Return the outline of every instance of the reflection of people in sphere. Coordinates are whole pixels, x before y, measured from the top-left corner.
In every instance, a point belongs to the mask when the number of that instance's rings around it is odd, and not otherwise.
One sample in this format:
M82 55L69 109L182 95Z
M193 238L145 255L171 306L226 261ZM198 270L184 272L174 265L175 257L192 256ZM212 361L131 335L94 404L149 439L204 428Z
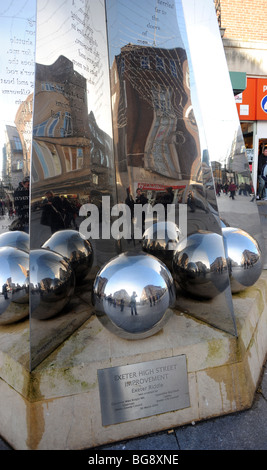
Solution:
M7 284L6 282L2 287L2 292L4 296L5 299L8 299L8 295Z
M133 295L132 293L130 304L131 308L131 315L135 314L136 315L137 315L136 304L136 299L137 295L135 291L133 291Z

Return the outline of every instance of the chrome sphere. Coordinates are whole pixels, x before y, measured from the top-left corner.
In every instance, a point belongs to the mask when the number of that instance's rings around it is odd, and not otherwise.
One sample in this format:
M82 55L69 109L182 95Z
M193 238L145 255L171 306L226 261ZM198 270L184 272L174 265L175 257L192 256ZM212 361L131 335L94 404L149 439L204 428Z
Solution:
M89 272L93 262L93 250L90 242L81 236L80 233L74 230L62 230L54 233L41 247L58 253L69 261L74 272L77 280L87 277L86 276Z
M62 310L69 302L73 296L75 285L75 276L69 263L59 254L42 248L30 251L30 278L31 316L36 319L43 320L53 317L62 311Z
M240 229L231 227L222 228L222 232L225 245L225 249L230 279L231 291L234 293L241 291L254 284L260 276L263 268L263 256L257 241L250 235L246 232Z
M29 252L30 246L30 237L28 233L20 231L11 231L0 234L0 247L10 246L24 251Z
M177 249L179 241L179 237L181 233L178 227L175 223L169 221L167 222L159 222L154 224L145 231L143 235L142 242L142 250L158 258L167 265L170 270L172 267L172 260L174 252Z
M212 299L225 290L229 285L229 278L223 240L222 236L212 232L204 231L200 231L191 235L179 243L178 248L174 254L173 261L173 274L174 278L185 292L192 294L195 297L203 299Z
M123 338L130 339L138 339L147 337L152 335L159 331L164 325L172 312L168 309L175 303L175 289L173 279L167 267L158 259L148 254L140 254L124 253L110 260L97 274L93 287L93 302L97 316L103 325L112 332Z
M27 317L29 313L29 256L26 252L13 247L1 247L0 250L0 293L0 325L13 323Z

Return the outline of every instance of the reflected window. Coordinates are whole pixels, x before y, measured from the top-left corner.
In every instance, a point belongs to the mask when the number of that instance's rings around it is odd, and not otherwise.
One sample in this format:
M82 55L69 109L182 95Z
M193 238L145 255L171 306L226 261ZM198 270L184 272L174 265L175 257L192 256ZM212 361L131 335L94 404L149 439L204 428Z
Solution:
M47 144L43 142L39 142L33 141L33 147L35 151L43 171L44 179L52 177L61 174L61 164L60 159L58 155L54 146Z
M59 85L60 84L49 83L51 82L46 82L41 84L41 90L44 91L60 92L63 93L64 91L64 87Z
M37 136L42 137L46 136L49 137L54 137L56 134L56 127L59 121L60 117L60 112L57 112L52 116L48 119L38 124L33 127L33 135L37 137Z
M84 152L83 148L77 148L65 147L63 148L65 160L66 170L68 172L80 169L83 167L83 162Z
M33 127L33 136L45 136L46 127L48 123L49 120L47 120Z
M177 70L175 60L170 60L170 65L171 75L176 78L177 78L178 74L177 76Z
M125 60L126 59L122 58L121 57L120 68L121 75L123 75L125 71Z
M163 72L165 71L165 67L164 60L162 57L156 56L156 69L159 71L163 71Z
M23 161L19 160L13 163L12 164L12 171L19 171L23 170Z
M13 140L15 149L18 150L22 150L22 146L20 138L18 136L14 136Z
M61 137L71 136L72 134L72 120L71 115L69 112L65 112L63 128L61 130Z
M98 183L98 175L94 174L92 174L92 182L97 185Z
M141 59L141 68L146 69L150 69L150 65L149 58L148 56L142 56Z
M81 169L83 165L83 148L77 148L77 169Z
M32 161L31 174L31 178L33 182L35 182L39 181L39 176L37 171L35 167L35 163L36 162Z

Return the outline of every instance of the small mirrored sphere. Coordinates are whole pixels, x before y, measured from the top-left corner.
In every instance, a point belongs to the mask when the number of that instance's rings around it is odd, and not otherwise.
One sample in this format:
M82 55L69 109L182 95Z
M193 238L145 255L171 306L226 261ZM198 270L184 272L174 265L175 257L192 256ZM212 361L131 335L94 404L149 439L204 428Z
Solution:
M8 324L16 322L28 316L29 312L28 301L29 303L29 254L23 251L13 247L1 247L0 252L0 325Z
M173 257L173 274L174 278L185 292L202 299L212 299L225 290L229 285L229 278L227 265L223 241L223 237L216 233L205 231L201 231L190 235L185 239L181 241Z
M29 252L30 246L30 237L28 233L20 231L11 231L0 234L0 247L10 246L24 251Z
M172 269L172 260L174 252L177 249L179 241L180 231L177 225L172 222L169 221L165 222L159 222L154 224L145 231L143 235L142 242L142 250L158 258L167 265L168 269Z
M230 279L231 291L235 293L239 292L253 285L257 281L261 274L263 267L263 257L258 242L250 235L246 232L240 229L231 227L222 228L222 232L224 241Z
M128 339L138 339L150 336L161 330L171 314L169 307L173 306L175 301L175 289L173 279L169 270L160 260L148 254L140 254L124 253L110 260L97 274L93 287L93 302L97 316L103 325L110 331L119 336Z
M58 253L69 261L74 272L77 280L87 277L85 276L89 273L93 262L93 250L90 242L81 236L80 233L74 230L62 230L54 233L41 247Z
M75 275L70 265L64 257L57 253L43 249L38 249L30 251L30 285L31 317L39 320L45 320L55 316L68 304L74 294L75 282Z

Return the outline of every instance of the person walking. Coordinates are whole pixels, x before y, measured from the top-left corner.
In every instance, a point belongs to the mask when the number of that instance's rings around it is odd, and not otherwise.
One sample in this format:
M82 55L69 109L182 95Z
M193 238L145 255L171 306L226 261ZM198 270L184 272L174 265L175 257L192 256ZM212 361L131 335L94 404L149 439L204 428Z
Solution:
M264 199L266 195L265 185L265 181L262 174L263 173L263 169L267 162L267 147L266 145L263 149L262 153L259 155L258 162L258 194L257 199Z
M230 182L229 189L228 187L230 194L229 198L230 197L231 197L233 201L235 198L235 194L237 187L235 184L236 183Z

